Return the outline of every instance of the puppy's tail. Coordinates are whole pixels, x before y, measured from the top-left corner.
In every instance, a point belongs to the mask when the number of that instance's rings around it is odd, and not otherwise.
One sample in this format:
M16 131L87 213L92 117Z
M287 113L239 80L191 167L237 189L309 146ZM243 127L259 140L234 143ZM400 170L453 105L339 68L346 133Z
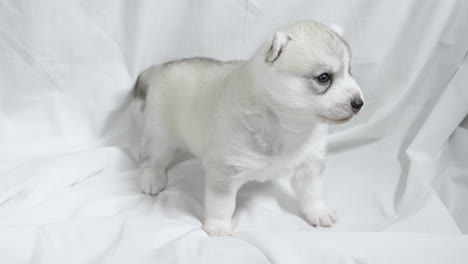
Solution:
M144 71L138 76L134 89L134 98L141 103L141 107L140 105L141 110L143 110L146 102L148 91L149 88L152 75L156 72L159 67L159 65L155 65L150 67Z
M138 76L134 89L134 97L135 99L145 101L148 89L147 74L148 70L146 70Z

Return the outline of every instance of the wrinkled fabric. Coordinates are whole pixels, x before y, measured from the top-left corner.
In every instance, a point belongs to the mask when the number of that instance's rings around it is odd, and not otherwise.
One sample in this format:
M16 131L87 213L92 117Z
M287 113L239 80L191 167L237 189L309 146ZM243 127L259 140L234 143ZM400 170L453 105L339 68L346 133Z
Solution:
M384 263L467 263L468 259L468 71L468 2L461 0L433 1L377 1L364 0L342 1L183 0L169 1L60 0L26 1L2 0L0 4L0 263ZM326 24L339 23L345 28L344 36L352 48L352 73L364 92L365 106L358 116L345 125L331 127L329 155L325 173L325 197L338 213L338 222L331 228L313 228L301 216L297 202L286 180L264 183L249 183L240 190L233 222L233 237L210 238L201 230L203 211L203 171L198 160L186 160L170 168L168 188L154 198L139 192L137 156L142 119L132 102L132 89L138 74L148 66L170 60L194 56L206 56L221 59L245 59L252 55L265 38L275 30L300 19L312 19Z

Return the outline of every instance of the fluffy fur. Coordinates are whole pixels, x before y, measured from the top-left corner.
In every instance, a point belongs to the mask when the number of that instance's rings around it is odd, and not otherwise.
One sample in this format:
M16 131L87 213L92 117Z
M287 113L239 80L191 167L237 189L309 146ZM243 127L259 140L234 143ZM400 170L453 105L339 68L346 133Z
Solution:
M342 123L352 118L362 105L362 92L350 74L350 62L351 54L348 46L341 36L342 30L339 26L328 27L311 21L301 21L279 31L261 46L252 58L246 61L229 61L225 62L207 58L184 59L150 67L140 75L136 89L136 96L142 101L145 120L144 134L141 143L141 157L142 165L141 186L143 193L155 195L165 188L167 181L166 171L173 158L175 151L179 149L191 152L202 161L206 174L204 230L211 236L227 235L231 234L231 219L235 209L236 193L243 184L249 181L267 181L281 176L290 177L306 220L315 226L330 226L336 219L335 212L323 201L321 175L325 161L328 124ZM329 82L321 84L318 77L326 72L330 78Z

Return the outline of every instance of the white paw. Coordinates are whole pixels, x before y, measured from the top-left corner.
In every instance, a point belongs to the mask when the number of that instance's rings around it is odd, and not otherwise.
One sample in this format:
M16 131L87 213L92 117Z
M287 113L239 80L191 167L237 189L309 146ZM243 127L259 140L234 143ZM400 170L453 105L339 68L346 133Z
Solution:
M322 201L318 201L311 204L311 205L304 209L304 213L305 217L310 224L314 226L318 226L329 227L336 221L336 214L334 210L328 207L326 203Z
M152 168L143 168L142 170L140 183L140 187L143 193L150 195L156 195L160 192L166 187L167 183L167 177L164 170L160 170Z
M210 236L231 236L232 234L230 224L226 223L207 221L206 220L203 226L203 230Z

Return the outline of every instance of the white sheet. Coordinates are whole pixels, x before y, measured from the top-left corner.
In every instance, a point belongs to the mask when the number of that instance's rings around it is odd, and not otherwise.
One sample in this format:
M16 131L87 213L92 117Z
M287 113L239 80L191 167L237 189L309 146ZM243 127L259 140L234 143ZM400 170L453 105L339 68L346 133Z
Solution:
M468 123L466 119L468 112L468 2L463 0L433 1L283 1L241 0L207 1L90 1L92 0L0 1L0 263L386 263L468 263ZM352 71L366 95L366 106L358 117L347 125L334 127L330 139L330 154L326 172L326 197L338 211L338 222L330 229L310 227L300 215L296 201L286 183L249 184L240 190L232 237L210 238L201 230L203 171L195 159L183 162L170 169L168 188L156 197L144 196L138 189L138 166L135 160L140 122L130 103L132 86L139 72L149 65L188 56L207 56L223 59L247 58L271 31L300 19L311 19L326 23L341 23L345 28L345 35L353 49Z

